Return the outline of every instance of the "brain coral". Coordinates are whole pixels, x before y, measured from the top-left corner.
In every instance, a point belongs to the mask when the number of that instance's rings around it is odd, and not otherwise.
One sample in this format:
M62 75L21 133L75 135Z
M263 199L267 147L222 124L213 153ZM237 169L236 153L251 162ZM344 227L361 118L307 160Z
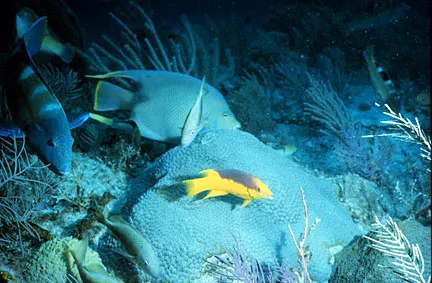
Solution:
M304 214L299 188L303 186L307 200L311 222L316 218L321 218L320 222L308 237L307 244L312 255L309 270L313 279L320 283L329 278L331 271L330 259L332 255L329 249L334 250L346 245L359 231L351 219L348 211L338 203L332 184L329 180L312 175L282 154L265 145L250 134L237 130L222 130L204 133L191 146L174 148L158 159L153 166L136 179L133 190L139 191L148 185L149 175L158 180L151 189L146 191L132 208L131 220L145 235L157 251L166 277L174 282L189 282L204 277L203 264L208 252L216 253L227 247L233 247L233 234L247 253L267 263L273 263L273 255L279 259L284 259L297 268L297 255L288 231L288 223L292 227L295 234L300 235L304 226ZM209 168L219 169L226 168L239 169L255 175L268 185L273 194L273 199L254 200L245 208L240 207L242 200L231 196L218 197L204 200L188 199L181 180Z
M72 274L75 278L79 278L77 267L73 264L73 260L68 251L68 249L75 249L79 245L80 241L71 237L67 237L65 238L58 238L42 244L38 251L32 253L23 261L21 266L22 274L21 282L44 283L48 282L59 283L67 282L68 273ZM89 248L88 247L85 259L84 265L97 264L102 266L102 261L97 253Z

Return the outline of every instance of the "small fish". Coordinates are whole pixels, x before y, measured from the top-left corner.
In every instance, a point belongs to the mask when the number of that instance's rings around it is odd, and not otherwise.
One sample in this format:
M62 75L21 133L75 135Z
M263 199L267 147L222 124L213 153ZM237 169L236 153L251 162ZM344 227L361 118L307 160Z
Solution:
M46 33L47 21L46 17L42 17L35 22L28 30L22 34L17 47L13 52L7 63L7 68L5 84L7 103L12 115L13 121L16 125L25 135L27 143L43 162L47 164L52 171L58 174L62 175L67 173L71 170L72 150L73 139L71 134L68 120L62 106L37 68L32 58L34 55L39 53L42 45L43 38Z
M288 155L292 155L293 154L297 151L297 147L293 144L285 144L281 146L282 149L284 154Z
M205 77L204 75L201 85L198 96L187 117L182 132L181 141L181 145L184 147L188 146L195 138L198 133L203 127L202 114L202 99L204 92Z
M189 114L194 104L197 100L196 91L202 83L199 79L185 74L163 71L141 70L127 70L86 77L100 79L96 87L94 109L96 111L131 110L131 115L127 122L132 122L136 125L137 133L143 137L154 140L176 143L180 143L183 129ZM202 114L206 119L205 127L212 129L235 129L240 128L240 124L235 118L222 94L216 89L205 82L205 94L202 98ZM133 92L103 80L107 79L124 79L132 82L137 88ZM116 121L116 127L122 124ZM108 120L101 119L102 124Z
M64 62L69 63L71 62L74 55L74 50L70 47L65 45L58 40L56 36L47 25L43 31L44 33L38 41L40 44L37 51L41 52L58 55ZM34 11L29 8L23 8L16 14L15 21L16 29L18 38L22 38L23 36L30 28L39 18Z
M186 187L188 197L191 197L205 191L210 191L204 198L205 199L212 197L221 196L231 194L243 199L244 199L242 206L243 208L252 201L250 200L263 198L272 199L272 194L267 185L263 183L260 179L240 170L232 169L222 169L220 170L210 169L199 171L199 174L203 177L199 178L186 180L181 181Z
M97 220L105 225L109 230L112 236L118 240L121 244L123 249L120 253L129 260L135 263L149 275L156 279L162 279L162 272L159 260L156 253L151 245L142 235L139 231L120 217L115 215L108 218L106 216L106 209Z
M381 103L388 103L392 95L396 94L396 89L387 72L376 64L374 56L373 47L369 45L363 53L363 55L366 61L371 81L374 89Z
M98 263L94 263L87 265L85 259L87 251L88 244L88 240L81 240L78 246L74 249L70 249L68 250L72 257L77 267L80 277L81 281L84 283L122 283L122 280L108 273L106 269L102 264Z

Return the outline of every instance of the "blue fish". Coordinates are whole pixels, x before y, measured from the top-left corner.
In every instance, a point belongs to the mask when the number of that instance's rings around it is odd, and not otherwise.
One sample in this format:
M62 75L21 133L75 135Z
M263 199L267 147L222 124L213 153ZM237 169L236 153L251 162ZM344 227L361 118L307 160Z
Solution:
M68 120L62 106L45 80L38 70L32 58L41 51L47 30L47 17L42 17L31 25L29 29L21 35L17 46L12 53L7 63L6 82L5 86L7 103L8 107L11 112L13 120L16 126L0 131L0 135L19 137L25 137L28 145L38 156L54 173L62 175L67 173L71 170L72 150L73 141ZM82 116L70 124L77 126L81 124L86 120L86 116Z

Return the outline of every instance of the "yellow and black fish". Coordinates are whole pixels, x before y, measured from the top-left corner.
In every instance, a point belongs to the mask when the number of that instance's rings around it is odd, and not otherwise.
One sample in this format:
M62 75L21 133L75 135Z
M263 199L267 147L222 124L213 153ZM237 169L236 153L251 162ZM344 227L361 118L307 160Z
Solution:
M250 203L254 199L266 198L271 199L272 197L272 193L266 184L256 177L246 172L234 169L222 169L220 170L210 169L199 171L199 174L203 177L199 178L186 180L182 181L186 186L188 197L191 197L205 191L210 191L204 198L205 199L212 197L221 196L231 194L243 199L244 199L242 206L243 207Z

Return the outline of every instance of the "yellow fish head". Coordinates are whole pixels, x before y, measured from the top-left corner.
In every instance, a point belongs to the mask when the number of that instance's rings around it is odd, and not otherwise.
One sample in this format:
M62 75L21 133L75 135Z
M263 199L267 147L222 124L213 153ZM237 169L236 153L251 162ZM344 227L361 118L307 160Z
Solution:
M258 199L263 198L272 199L272 193L266 184L264 183L259 179L255 177L253 177L254 183L255 184L254 188L248 189L251 199Z

